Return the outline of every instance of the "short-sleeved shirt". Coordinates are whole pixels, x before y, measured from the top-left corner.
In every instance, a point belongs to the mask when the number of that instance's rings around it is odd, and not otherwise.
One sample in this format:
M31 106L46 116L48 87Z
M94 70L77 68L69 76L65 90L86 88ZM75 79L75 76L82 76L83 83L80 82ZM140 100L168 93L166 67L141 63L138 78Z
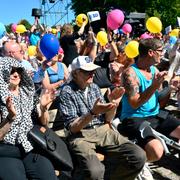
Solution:
M51 67L49 67L47 68L47 72L49 77L50 83L55 83L59 81L64 79L64 68L62 63L58 62L57 65L58 63L58 69L56 73Z
M102 102L105 102L103 97L98 86L97 85L93 83L88 86L87 94L85 98L85 91L79 89L75 82L71 81L70 83L64 86L61 92L60 97L60 110L62 113L64 121L65 127L68 129L70 123L74 121L77 118L88 113L93 107L94 104L98 97L99 98L100 98ZM85 128L91 127L91 126L95 125L104 124L104 115L99 115L99 116L93 119Z

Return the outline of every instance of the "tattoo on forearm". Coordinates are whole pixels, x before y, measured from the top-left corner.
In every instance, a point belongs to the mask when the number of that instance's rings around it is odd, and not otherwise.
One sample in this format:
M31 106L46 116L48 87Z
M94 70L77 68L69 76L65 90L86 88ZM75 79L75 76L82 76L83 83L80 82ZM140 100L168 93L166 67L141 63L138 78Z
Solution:
M133 96L139 92L139 87L137 78L135 74L135 73L128 71L126 71L123 75L123 84L126 90L126 94L129 96Z

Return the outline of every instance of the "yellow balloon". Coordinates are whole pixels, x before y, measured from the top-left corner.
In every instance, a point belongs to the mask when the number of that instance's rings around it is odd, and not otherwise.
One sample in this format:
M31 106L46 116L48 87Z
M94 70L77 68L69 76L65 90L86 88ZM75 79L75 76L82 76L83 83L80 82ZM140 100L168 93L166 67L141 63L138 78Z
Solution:
M168 35L173 36L179 37L179 29L173 29L170 33L170 34Z
M162 23L160 19L156 17L151 17L147 20L146 25L146 27L148 30L149 31L152 33L160 33L162 29Z
M21 25L17 25L16 30L17 33L23 33L27 31L26 27L25 26L20 24Z
M88 19L86 15L84 14L79 14L76 18L76 25L80 27L82 26L83 22L84 18L85 20L86 25L88 23Z
M28 47L28 55L31 56L36 56L37 52L37 50L36 46L32 46L34 45Z
M53 28L52 28L51 32L54 34L58 33L57 32L57 29Z
M97 34L97 40L100 44L101 46L105 46L108 42L107 33L103 31L99 31Z
M138 42L133 40L134 41L130 41L126 46L125 49L125 53L128 58L133 58L139 55L139 49L138 51L139 45L139 43Z

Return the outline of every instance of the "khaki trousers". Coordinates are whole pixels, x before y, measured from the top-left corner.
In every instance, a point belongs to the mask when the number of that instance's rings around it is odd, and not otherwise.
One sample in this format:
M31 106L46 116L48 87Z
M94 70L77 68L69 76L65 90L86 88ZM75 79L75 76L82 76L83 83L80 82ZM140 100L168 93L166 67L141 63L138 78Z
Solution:
M143 167L146 160L145 152L138 146L132 143L126 139L117 132L113 131L107 123L95 129L83 129L80 133L74 134L68 137L68 141L70 146L70 150L71 150L75 158L75 165L77 164L79 170L80 168L80 172L78 172L78 175L74 175L74 179L82 180L86 179L101 180L103 179L108 180L110 179L115 180L131 180L135 179ZM105 159L103 163L99 161L96 155L96 152L99 152L105 155Z

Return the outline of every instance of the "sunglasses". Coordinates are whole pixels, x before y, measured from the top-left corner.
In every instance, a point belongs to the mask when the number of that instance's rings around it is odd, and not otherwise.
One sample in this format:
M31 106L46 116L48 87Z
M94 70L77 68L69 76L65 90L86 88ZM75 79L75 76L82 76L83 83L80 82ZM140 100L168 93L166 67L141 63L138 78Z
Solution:
M95 72L94 70L92 71L87 71L80 69L80 70L84 75L88 76L92 76Z

